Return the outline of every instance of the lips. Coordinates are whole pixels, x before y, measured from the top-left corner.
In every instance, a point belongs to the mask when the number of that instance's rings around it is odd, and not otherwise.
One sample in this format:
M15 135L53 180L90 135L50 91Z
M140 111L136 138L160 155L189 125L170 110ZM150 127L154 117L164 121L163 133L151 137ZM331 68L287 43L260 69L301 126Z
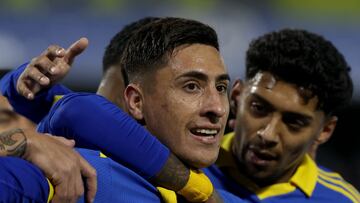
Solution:
M190 129L191 134L193 138L200 142L204 144L212 144L217 143L220 141L219 137L220 128L212 128L200 127L196 127L198 128L194 128Z
M251 147L248 151L248 157L250 161L251 162L256 165L261 166L267 166L272 163L272 162L277 160L277 156L274 154L270 152L263 150L252 148Z

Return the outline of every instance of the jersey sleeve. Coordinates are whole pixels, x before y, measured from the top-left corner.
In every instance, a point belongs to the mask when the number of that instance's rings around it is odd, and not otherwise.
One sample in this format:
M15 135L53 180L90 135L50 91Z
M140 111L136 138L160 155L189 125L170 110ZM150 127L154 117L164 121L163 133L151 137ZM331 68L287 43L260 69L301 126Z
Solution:
M47 116L38 126L39 132L45 132L75 140L77 147L99 150L117 162L123 164L136 172L144 178L149 178L157 174L165 164L170 154L169 149L165 146L131 117L105 98L99 95L83 93L72 93L66 95L55 104Z
M21 95L17 93L16 87L17 81L21 74L25 69L28 64L29 63L25 63L18 68L8 73L1 79L0 84L1 93L8 98L9 102L12 106L16 112L28 118L34 122L37 123L48 113L53 103L54 96L58 95L62 95L72 92L64 86L58 84L51 87L52 88L45 89L36 94L34 99L30 101Z
M49 184L46 178L39 169L30 163L26 161L19 158L11 157L0 157L0 202L5 202L34 203L47 202L49 197L49 191L50 189Z

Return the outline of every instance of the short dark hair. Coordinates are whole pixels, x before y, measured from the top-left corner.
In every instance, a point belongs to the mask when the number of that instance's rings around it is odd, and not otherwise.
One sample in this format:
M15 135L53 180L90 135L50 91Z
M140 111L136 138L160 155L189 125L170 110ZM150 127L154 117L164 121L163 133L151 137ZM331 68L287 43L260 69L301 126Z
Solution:
M109 44L106 47L105 52L103 58L103 73L106 73L110 66L116 64L120 64L120 60L122 56L125 47L128 41L131 37L134 32L141 27L151 22L153 22L161 18L153 17L146 17L129 24L128 24L111 39Z
M321 36L304 30L296 29L284 29L279 31L266 34L252 41L246 55L246 75L247 79L254 77L260 71L265 71L269 72L283 81L297 85L311 91L312 96L318 96L318 109L323 110L325 114L330 115L337 112L350 103L353 91L353 85L349 73L351 69L342 55L331 42L325 39Z
M211 46L219 50L219 46L216 32L209 26L197 21L193 20L171 17L167 17L141 27L132 37L129 41L127 46L125 49L121 63L122 66L126 71L130 81L134 79L135 77L156 69L167 63L171 55L176 48L185 45L189 45L198 43Z

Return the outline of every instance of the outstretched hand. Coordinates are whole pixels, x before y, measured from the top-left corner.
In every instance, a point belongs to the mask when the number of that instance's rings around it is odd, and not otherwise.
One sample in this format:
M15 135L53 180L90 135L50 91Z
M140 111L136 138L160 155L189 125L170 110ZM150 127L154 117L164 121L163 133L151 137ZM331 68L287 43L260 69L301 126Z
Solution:
M62 80L68 73L75 58L80 54L87 48L88 44L87 38L82 38L75 42L66 50L58 45L52 45L47 48L41 55L32 59L23 72L20 76L17 82L16 88L19 94L29 99L33 99L36 94L44 88L48 87Z

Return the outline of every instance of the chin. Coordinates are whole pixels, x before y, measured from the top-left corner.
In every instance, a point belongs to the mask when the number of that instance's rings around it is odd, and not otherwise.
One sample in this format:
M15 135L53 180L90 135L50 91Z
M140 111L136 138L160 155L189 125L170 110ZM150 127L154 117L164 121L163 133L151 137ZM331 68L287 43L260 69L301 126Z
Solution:
M192 167L197 168L199 169L208 167L213 164L214 164L217 158L217 156L213 157L208 157L204 158L202 157L196 158L192 157L189 159L185 159L185 162L191 166Z

